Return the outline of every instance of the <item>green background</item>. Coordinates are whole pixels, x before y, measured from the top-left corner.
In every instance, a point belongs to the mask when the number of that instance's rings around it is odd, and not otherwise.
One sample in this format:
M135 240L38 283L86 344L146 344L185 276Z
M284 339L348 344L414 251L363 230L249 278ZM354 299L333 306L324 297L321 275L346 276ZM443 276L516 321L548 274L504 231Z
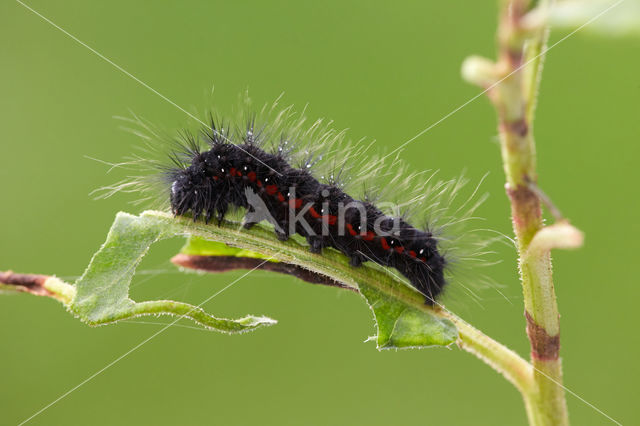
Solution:
M496 2L441 1L380 2L311 1L55 2L32 0L31 6L181 106L202 110L210 105L210 88L215 85L214 103L226 112L246 87L257 104L269 102L285 91L284 104L309 105L309 117L330 117L354 139L369 136L380 150L395 148L479 92L460 80L460 63L470 53L493 57ZM33 425L191 424L344 425L432 424L461 425L526 424L518 392L487 366L458 348L379 353L365 339L374 333L372 314L358 295L301 283L292 278L255 272L204 306L219 317L262 313L279 320L279 325L242 336L228 336L180 327L169 329L32 420ZM638 340L635 330L637 307L638 183L640 70L639 40L605 39L583 31L554 48L548 55L536 123L541 186L587 236L581 251L554 253L554 268L562 325L562 348L566 386L625 425L637 422ZM79 275L103 240L117 210L139 212L126 195L95 202L88 193L115 180L105 166L84 156L118 162L140 142L111 117L133 111L173 133L188 121L184 114L15 2L0 4L0 206L0 270L54 274L70 279ZM24 295L0 296L0 424L17 424L160 329L157 325L127 323L92 329L74 319L52 300ZM474 182L490 171L483 189L492 195L480 211L487 227L511 234L493 110L483 96L409 145L401 156L415 170L440 169L443 177L457 176L464 168ZM445 302L464 318L525 356L529 351L513 248L497 247L504 262L490 271L508 300L493 290L481 291L483 300L477 304L454 291ZM182 243L176 239L156 246L141 268L168 272L137 277L131 295L138 300L169 297L199 303L243 273L239 272L210 277L177 274L167 260ZM611 424L607 419L569 394L570 417L575 425ZM553 42L568 32L553 32Z

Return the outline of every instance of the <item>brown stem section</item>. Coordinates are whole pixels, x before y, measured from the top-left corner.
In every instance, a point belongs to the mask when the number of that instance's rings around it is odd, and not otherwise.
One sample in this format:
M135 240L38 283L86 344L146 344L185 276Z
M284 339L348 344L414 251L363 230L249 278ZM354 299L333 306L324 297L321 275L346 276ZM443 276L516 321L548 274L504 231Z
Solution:
M15 273L12 271L8 271L4 272L0 272L0 283L3 284L15 286L16 290L29 293L36 295L54 297L53 293L44 287L45 282L50 278L49 276L36 274L23 274Z
M214 273L218 273L241 269L245 269L249 270L256 269L271 271L291 275L309 283L324 285L357 291L354 288L335 281L327 276L302 268L296 265L279 262L265 262L264 259L258 258L227 256L202 256L196 255L178 254L171 259L172 263L185 268Z
M560 335L550 336L545 329L536 323L528 312L525 312L527 323L527 334L531 343L531 355L534 360L547 361L554 361L559 358L560 340Z
M507 194L511 200L512 218L515 231L518 237L519 246L524 247L528 246L534 236L542 227L542 216L540 200L535 192L525 185L519 185L515 188L507 187Z

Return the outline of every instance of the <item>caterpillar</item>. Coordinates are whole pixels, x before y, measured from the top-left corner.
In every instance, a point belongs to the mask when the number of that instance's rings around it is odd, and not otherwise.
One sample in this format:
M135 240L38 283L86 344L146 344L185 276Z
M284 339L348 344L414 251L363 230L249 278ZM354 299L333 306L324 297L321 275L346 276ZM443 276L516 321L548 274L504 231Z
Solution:
M274 225L278 238L285 241L293 232L305 237L312 252L319 253L327 246L336 249L348 257L352 266L357 267L368 261L396 269L409 280L410 284L425 296L427 304L433 304L445 286L444 269L447 262L438 249L438 241L431 232L417 229L402 218L387 216L371 202L354 199L335 184L320 183L307 169L294 167L288 163L282 147L273 154L261 149L261 132L257 132L252 121L243 134L229 137L222 127L213 122L202 134L210 149L203 151L193 136L186 136L183 152L173 152L173 164L177 167L164 171L170 186L170 202L173 213L181 216L191 212L194 222L202 217L207 223L214 217L220 222L231 207L247 209L244 225L247 229L264 218ZM232 137L240 139L237 144Z
M468 199L458 200L458 195L469 180L462 177L446 180L435 180L436 173L428 170L411 174L397 155L387 160L368 153L374 143L345 141L345 132L333 130L332 123L320 120L307 124L305 114L295 112L292 106L279 110L278 101L252 115L246 98L241 101L242 127L232 127L212 118L209 124L202 122L198 133L183 131L177 139L138 117L117 117L133 127L124 127L143 140L142 153L130 155L125 162L112 163L100 161L114 167L138 172L115 184L97 189L98 198L106 198L120 192L136 194L135 203L145 203L154 208L170 208L174 215L191 216L193 220L218 221L244 211L243 226L249 228L261 221L270 221L278 238L285 240L296 233L305 238L312 253L322 253L323 249L336 249L348 257L350 265L357 267L366 262L397 270L408 283L424 296L427 304L434 305L455 279L455 291L463 291L476 302L480 297L463 282L472 281L475 287L496 284L477 272L475 266L491 266L485 256L492 254L488 247L504 238L487 229L468 229L467 223L478 218L473 214L486 198L487 194L476 196L482 179ZM174 146L167 152L167 144Z

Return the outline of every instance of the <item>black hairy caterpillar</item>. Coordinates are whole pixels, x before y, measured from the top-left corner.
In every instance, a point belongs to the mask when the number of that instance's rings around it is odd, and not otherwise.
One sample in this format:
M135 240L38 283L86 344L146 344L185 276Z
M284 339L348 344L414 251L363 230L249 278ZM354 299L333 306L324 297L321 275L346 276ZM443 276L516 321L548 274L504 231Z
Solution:
M325 247L334 248L347 255L354 267L366 261L396 269L408 278L409 284L424 295L428 304L434 304L446 286L477 301L480 297L464 282L471 281L474 286L495 286L494 282L478 272L476 266L489 266L490 247L495 241L507 241L490 229L468 229L468 222L480 219L473 214L486 198L486 194L478 194L480 181L468 198L459 199L459 194L468 181L463 177L439 181L434 171L409 172L398 156L380 158L368 153L374 143L347 142L344 131L335 130L323 120L307 123L304 113L295 112L292 106L279 110L278 100L246 118L246 110L252 110L245 96L239 110L246 127L229 129L212 119L210 126L204 123L199 136L186 132L175 138L136 116L119 118L131 126L125 128L144 140L140 153L131 155L125 162L105 164L137 172L117 183L100 189L98 198L105 198L118 193L135 193L135 203L144 203L153 208L169 208L177 215L192 215L194 220L219 220L245 209L244 227L266 220L273 224L277 236L283 240L294 234L304 235L312 251L319 252ZM173 164L167 165L166 144L174 146L169 155Z
M261 147L261 131L256 133L252 121L241 136L241 143L237 145L224 130L212 122L211 126L203 131L203 135L210 148L203 152L194 137L186 135L182 152L172 154L176 168L166 170L165 175L171 185L170 200L173 213L177 215L192 214L194 221L201 217L208 223L213 216L221 222L231 206L248 209L244 227L250 227L261 219L268 218L274 225L279 239L286 240L293 232L304 236L313 252L320 253L323 247L333 247L348 256L352 266L358 266L365 261L372 261L380 265L395 268L407 278L411 284L426 297L426 302L432 305L445 286L444 269L447 262L438 249L438 242L432 233L415 228L402 218L387 216L371 202L356 200L344 192L339 186L319 182L307 170L293 167L287 162L282 146L274 153L265 152Z

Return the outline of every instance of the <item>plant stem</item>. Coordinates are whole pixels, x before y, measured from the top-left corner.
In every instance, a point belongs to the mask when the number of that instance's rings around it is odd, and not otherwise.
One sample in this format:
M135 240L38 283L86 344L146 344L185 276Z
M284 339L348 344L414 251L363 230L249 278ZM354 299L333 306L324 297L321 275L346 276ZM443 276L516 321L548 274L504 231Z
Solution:
M528 418L537 419L538 414L535 408L535 385L533 379L533 369L531 365L510 349L487 336L460 318L450 313L444 313L446 317L453 321L458 329L459 335L458 346L477 357L500 373L519 390L523 398Z
M547 28L528 31L522 27L522 21L530 6L529 0L503 1L498 32L498 62L496 68L502 72L505 79L491 90L490 95L498 114L501 148L507 184L506 189L511 202L513 226L518 242L519 264L524 296L525 315L527 322L527 332L531 346L531 356L534 369L533 407L528 409L530 425L568 425L568 416L562 380L562 367L559 355L560 341L559 317L551 271L550 246L546 249L529 252L529 247L536 234L543 229L543 221L538 194L530 188L536 184L536 151L532 128L534 111L547 35ZM547 7L549 1L541 0L536 7Z
M40 296L45 296L53 298L68 306L75 295L75 287L53 276L49 276L36 274L21 274L10 271L0 271L0 290L22 292L28 293Z
M108 251L110 238L118 239L121 252L130 242L122 242L121 235L131 239L131 233L138 232L148 236L149 241L144 242L131 256L137 259L137 255L148 250L150 244L158 239L156 234L148 231L156 226L167 233L164 237L187 234L232 245L239 248L256 252L283 263L291 267L278 271L291 273L294 267L304 268L305 273L315 273L313 283L328 283L317 278L325 277L347 289L357 292L363 286L374 289L407 307L449 320L455 324L458 333L457 344L463 349L475 355L503 375L524 394L527 407L532 406L526 397L532 394L533 372L531 365L517 354L479 331L454 314L441 307L433 307L425 304L424 296L385 271L363 265L357 269L350 266L347 258L335 250L327 250L322 256L311 253L306 245L292 238L285 242L274 239L272 231L257 225L250 230L243 229L239 224L225 221L218 226L207 225L161 212L147 211L137 218L126 214L119 214L106 242L94 258L83 276L95 274L91 266ZM100 316L100 312L88 317L77 302L77 296L82 291L82 278L73 286L50 276L7 272L0 272L0 290L19 291L55 298L72 310L82 320L92 325L104 324L143 314L170 314L183 316L187 313L195 313L189 318L206 326L209 321L200 317L207 316L201 309L169 301L135 303L128 298L107 312L107 317ZM118 274L113 280L109 274L104 288L125 285L122 291L126 294L130 279ZM183 267L217 272L221 269L217 264L180 262ZM141 227L137 232L135 226L124 227L121 222L137 224L147 222L147 227ZM121 231L117 236L113 236L114 228ZM109 295L118 289L110 288ZM246 263L238 267L247 268Z

